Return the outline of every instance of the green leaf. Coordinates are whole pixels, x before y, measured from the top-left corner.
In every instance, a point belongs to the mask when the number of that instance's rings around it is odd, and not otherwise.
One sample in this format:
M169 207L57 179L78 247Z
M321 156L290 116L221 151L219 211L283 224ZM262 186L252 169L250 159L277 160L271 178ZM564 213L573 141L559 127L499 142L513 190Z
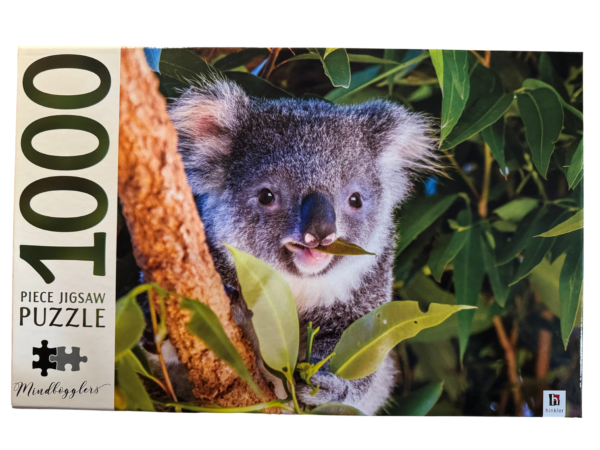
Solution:
M563 109L559 97L553 90L546 88L540 88L532 91L528 91L517 96L518 105L522 119L525 125L527 141L531 152L533 161L539 173L545 178L548 169L550 158L554 150L554 144L558 139L562 130L563 124Z
M533 290L541 301L555 316L560 318L561 314L561 310L559 294L559 285L560 273L564 264L565 254L561 255L552 263L546 258L532 271L528 277Z
M197 55L190 50L173 48L162 49L159 67L161 74L166 75L179 81L189 86L203 86L205 78L214 79L220 72L208 64Z
M480 235L480 242L483 262L484 262L485 273L487 273L494 295L494 300L502 307L504 307L508 298L510 291L507 281L503 280L500 273L499 267L496 266L495 255L493 250L483 235Z
M122 357L133 347L138 343L142 336L145 325L145 319L142 311L136 300L136 295L141 293L139 289L135 289L124 297L118 300L116 305L115 326L115 359L118 360Z
M501 119L490 126L483 129L481 133L482 137L489 147L502 172L506 177L507 173L507 169L505 159L505 121Z
M188 86L203 87L207 81L213 80L221 78L226 78L237 83L250 96L261 98L274 99L290 97L292 96L285 91L260 78L248 73L240 72L221 72L214 67L209 65L193 52L183 49L163 49L160 64L161 73L170 77Z
M250 96L260 98L270 99L291 98L292 95L261 78L245 72L224 72L223 75L230 80L235 82Z
M444 75L443 50L429 50L429 51L436 73L440 87L442 91L442 95L444 95L443 85Z
M433 302L453 305L457 304L456 297L443 289L429 277L419 272L407 285L399 290L403 298L411 298L418 301L421 304L427 305ZM409 343L427 343L445 341L458 337L458 324L457 315L453 315L441 324L435 327L423 330L416 336L406 341ZM492 318L491 306L487 300L481 295L479 295L475 315L473 319L471 334L473 335L488 329L493 325Z
M341 239L338 239L331 244L327 246L320 245L315 249L325 253L335 255L376 255L363 249L359 246L345 241Z
M337 376L348 380L363 378L375 372L384 360L391 349L400 342L414 336L421 330L438 325L456 312L465 309L471 309L475 307L459 305L455 306L434 303L430 304L428 312L422 312L416 301L393 301L377 308L354 322L344 332L334 350L334 354L330 363L330 371Z
M453 261L466 242L469 236L466 229L462 231L455 231L454 233L444 235L436 240L430 257L428 265L431 271L433 278L439 283L445 268L449 263ZM471 224L467 222L467 218L470 214L467 215L466 211L461 212L461 216L464 216L463 220L459 219L459 223L463 226L467 227Z
M298 358L299 338L299 324L294 297L288 284L279 273L267 264L249 254L245 253L226 244L233 257L235 264L242 295L249 309L253 312L252 321L259 343L260 353L265 363L274 370L285 373L288 378L292 376Z
M422 232L432 224L450 207L459 196L459 193L446 196L436 196L425 197L415 202L411 202L409 206L403 208L397 228L397 234L400 240L396 252L396 257Z
M379 67L372 67L356 74L352 75L350 85L347 89L340 87L329 92L324 98L335 103L341 102L344 98L365 88L381 80L387 79L391 75L393 75L419 63L420 62L429 57L428 53L422 53L422 54L413 58L406 62L399 64L393 68L378 75Z
M567 172L567 180L569 184L569 189L574 189L582 179L583 171L583 139L581 139L577 148L571 159L570 165Z
M347 54L349 62L354 63L379 64L387 64L396 66L396 65L400 64L398 61L382 58L375 57L370 55L354 54ZM302 54L296 55L288 59L288 61L305 60L321 60L318 54L310 53L306 53Z
M513 94L505 94L497 77L488 69L478 64L472 73L469 82L471 87L468 100L466 104L465 109L459 119L452 131L443 142L442 148L447 149L452 148L490 126L499 120L509 108L513 100Z
M479 228L475 227L466 231L468 235L467 241L454 260L454 267L453 278L458 305L464 305L475 306L480 293L485 271L480 242L480 232ZM460 361L462 361L469 339L471 332L474 314L474 310L460 312L457 316L459 329L458 330L460 357Z
M319 48L308 48L309 52L318 55L323 65L326 74L331 81L334 87L340 87L347 88L350 86L351 78L350 67L347 53L344 48L327 49Z
M559 295L561 307L561 333L564 346L566 350L570 336L574 328L578 311L581 307L583 276L583 232L581 231L572 236L572 242L566 254L566 257L560 274L559 289Z
M192 315L190 320L186 325L187 329L203 341L216 355L220 359L227 363L252 389L259 397L263 396L253 380L251 375L238 352L228 337L219 319L210 307L198 301L183 297L180 306L190 311Z
M437 382L424 387L406 396L400 398L396 400L396 404L390 408L387 408L387 414L394 416L425 416L437 402L443 391L444 382Z
M584 225L583 220L583 208L576 213L568 219L536 237L553 237L569 233L583 228Z
M564 108L569 111L581 120L583 121L583 113L565 101L559 93L550 85L540 80L534 79L526 79L523 83L523 87L527 89L533 90L541 88L546 88L551 90L555 93L563 107Z
M512 286L529 274L543 259L550 250L555 240L554 236L546 239L534 239L529 242L523 253L523 259L519 267L519 269L515 277L511 283ZM565 212L552 222L552 226L553 226L564 221L569 212Z
M468 60L466 51L449 51L443 50L444 71L443 88L444 96L442 100L442 110L441 123L440 144L449 136L462 114L468 100L470 91L470 85L468 69Z
M359 410L351 406L335 402L331 402L318 406L310 411L309 411L304 414L317 415L338 415L361 416L366 415Z
M506 221L519 222L530 212L538 206L539 202L538 200L531 198L520 198L511 201L493 210L500 218Z
M267 57L269 54L269 50L265 48L245 48L238 52L229 54L215 62L212 66L221 71L225 71L232 70L245 65L251 62L258 57Z
M151 400L144 386L136 372L136 368L142 367L136 357L128 350L121 358L116 361L115 366L118 386L123 392L127 399L127 409L132 410L153 411L155 410Z
M496 247L496 259L497 265L503 265L513 260L522 250L526 248L536 235L542 232L547 228L547 224L549 220L554 220L556 216L554 211L550 211L546 205L539 209L535 209L527 214L520 222L516 232L509 239L509 241L502 243Z
M129 366L137 373L155 382L160 385L160 381L155 377L152 374L149 367L146 366L147 360L146 356L143 349L138 346L134 346L133 350L128 350L123 356L122 358L126 358ZM144 359L140 361L140 355Z

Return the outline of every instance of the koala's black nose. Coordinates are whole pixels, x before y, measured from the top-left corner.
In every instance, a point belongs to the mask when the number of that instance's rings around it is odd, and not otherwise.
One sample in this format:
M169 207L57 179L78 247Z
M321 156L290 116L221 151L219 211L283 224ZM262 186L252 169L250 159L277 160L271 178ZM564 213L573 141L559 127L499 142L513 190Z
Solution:
M319 245L329 245L336 239L336 217L334 208L332 203L328 196L320 193L314 193L306 196L302 202L300 214L300 232L304 240L304 244L310 247L315 247Z

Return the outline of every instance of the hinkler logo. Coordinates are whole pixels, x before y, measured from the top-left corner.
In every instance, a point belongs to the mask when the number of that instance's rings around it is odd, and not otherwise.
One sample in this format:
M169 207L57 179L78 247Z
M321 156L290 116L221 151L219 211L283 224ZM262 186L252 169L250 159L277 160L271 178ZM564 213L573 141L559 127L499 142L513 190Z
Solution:
M566 417L566 391L544 391L543 396L544 399L543 404L543 417Z

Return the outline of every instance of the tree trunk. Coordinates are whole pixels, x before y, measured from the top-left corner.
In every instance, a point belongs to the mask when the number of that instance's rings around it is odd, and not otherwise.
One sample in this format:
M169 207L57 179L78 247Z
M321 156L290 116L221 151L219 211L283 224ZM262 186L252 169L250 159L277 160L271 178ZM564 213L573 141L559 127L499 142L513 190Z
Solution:
M186 365L195 396L224 407L245 406L275 399L272 388L259 373L252 347L232 318L229 299L226 295L205 241L204 229L185 175L184 168L176 147L177 139L176 132L166 112L166 102L158 91L158 81L148 66L141 49L123 49L121 55L118 189L124 215L132 240L135 258L147 281L156 283L165 289L200 301L210 306L219 318L228 336L238 351L263 394L263 399L259 399L250 388L228 365L221 361L199 339L188 332L185 325L189 318L189 311L180 309L178 296L170 298L166 307L166 320L170 341L176 349L180 362ZM270 412L279 412L275 407Z

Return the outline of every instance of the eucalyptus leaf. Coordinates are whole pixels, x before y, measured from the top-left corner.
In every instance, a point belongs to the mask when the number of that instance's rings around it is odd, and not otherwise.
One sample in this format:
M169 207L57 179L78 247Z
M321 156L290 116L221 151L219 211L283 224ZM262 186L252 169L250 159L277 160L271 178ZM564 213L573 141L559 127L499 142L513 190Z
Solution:
M265 80L249 73L229 71L223 73L223 76L236 83L250 96L259 98L272 99L289 98L293 97L291 94L277 87Z
M466 231L468 237L463 247L454 260L454 267L453 278L457 301L458 304L463 305L475 306L480 293L485 271L483 258L480 241L480 231L477 226ZM473 319L475 310L461 311L457 316L458 321L459 355L460 361L462 361L469 339L471 332Z
M267 57L270 51L266 48L246 48L237 52L229 54L215 62L212 66L221 71L225 71L232 70L245 65L251 62L258 57Z
M347 89L342 87L334 89L325 96L326 99L335 103L341 102L344 98L365 88L379 81L386 79L391 75L394 75L406 69L414 66L429 57L428 53L423 53L390 69L378 75L379 67L372 67L356 74L352 75L350 84Z
M347 54L349 62L354 63L379 64L387 64L397 66L395 65L401 64L397 61L383 58L374 57L376 56L357 54ZM293 56L287 60L289 61L306 60L321 60L318 54L313 53L305 53Z
M397 234L400 240L396 252L396 256L400 254L417 236L435 222L454 202L459 197L459 193L450 195L444 196L436 195L422 198L412 203L401 211L400 217L397 228Z
M493 250L490 246L488 241L481 234L480 239L482 258L484 263L485 273L487 273L494 295L494 300L502 307L504 307L508 298L510 290L507 280L503 280L500 273L500 268L496 266L495 255Z
M428 264L434 278L439 283L445 268L450 262L452 262L465 244L469 236L468 230L458 231L458 230L451 234L444 235L436 240ZM462 226L467 227L471 225L469 218L471 216L465 211L461 212L462 217L459 218L459 222Z
M261 355L265 363L274 370L285 373L288 378L292 376L298 358L299 338L299 322L294 297L288 284L279 273L266 263L246 253L226 245L233 257L235 264L242 295L248 307L252 312L252 322L258 339Z
M440 143L444 142L458 122L464 110L469 97L470 89L470 84L468 70L468 60L466 51L449 51L443 50L444 69L443 90L441 125Z
M500 218L506 221L518 222L522 220L525 216L539 205L539 201L536 199L523 197L523 198L515 199L493 210Z
M512 286L529 274L542 260L551 249L555 239L554 237L543 239L534 239L529 242L523 253L523 259L516 275L511 283ZM568 212L565 212L552 222L552 226L553 226L564 221L569 214Z
M133 291L124 297L118 300L116 304L115 325L115 359L118 360L122 357L133 347L138 343L142 336L145 325L145 319L142 311L136 300L136 292Z
M197 300L192 300L184 297L179 306L191 312L191 319L186 325L187 329L203 341L216 355L220 359L227 363L252 389L260 398L262 395L258 387L253 380L251 375L238 352L228 337L219 319L209 306L202 303Z
M498 119L495 123L488 127L483 129L481 132L482 137L490 149L494 158L497 162L505 178L507 174L507 170L505 158L505 123L504 119Z
M583 228L584 225L583 220L583 209L581 209L572 216L549 230L535 237L553 237L569 233Z
M443 50L431 50L430 48L429 52L432 60L433 65L435 69L439 84L442 91L442 95L444 95L443 85L444 73Z
M211 66L190 50L179 48L167 48L162 49L159 67L161 74L166 75L183 83L189 86L195 86L199 87L204 85L207 79L211 80L219 76L220 72Z
M355 244L346 241L342 239L338 239L331 244L327 246L320 245L315 249L321 252L334 255L376 255L363 249L359 246Z
M384 360L391 349L400 342L414 336L422 330L439 324L458 311L466 309L474 309L474 307L462 305L446 305L434 303L430 304L428 312L422 312L416 301L393 301L377 308L354 322L344 332L334 350L334 354L330 361L330 371L337 376L348 380L363 378L375 372Z
M456 297L443 289L429 277L420 272L404 287L399 290L403 298L411 298L420 302L418 303L427 305L433 302L453 305L457 304ZM457 315L453 315L442 323L435 327L423 330L417 335L406 342L411 343L428 343L446 341L450 339L458 337L458 324ZM477 309L472 322L471 335L473 335L488 329L493 326L491 306L487 300L480 294L477 301Z
M488 69L478 64L470 76L469 83L471 87L468 100L464 110L458 121L450 133L443 142L442 148L449 149L470 138L481 131L487 128L499 120L509 108L513 100L513 94L505 94L497 77Z
M136 371L136 367L139 367L139 363L135 357L131 352L127 351L121 358L116 361L115 366L118 386L125 395L127 400L127 410L132 410L153 411L155 410L151 400L145 388Z
M570 165L567 172L567 180L569 184L570 189L574 189L582 179L583 169L583 139L581 139L577 148L571 159Z
M581 307L583 278L583 232L579 231L572 236L572 242L566 254L565 260L560 274L559 287L559 295L561 307L561 332L563 344L566 350L570 336L576 324L576 318Z
M327 49L319 48L308 48L310 53L318 55L321 61L325 71L325 73L331 81L334 87L340 87L347 88L350 86L351 76L348 55L344 48Z
M565 101L555 88L548 84L540 80L534 79L527 79L523 81L523 87L527 89L533 90L541 88L546 88L552 90L556 95L564 108L569 111L573 114L578 118L583 121L583 113Z
M366 415L356 408L351 406L335 402L328 402L330 403L323 404L316 407L310 411L306 412L306 414L315 415L338 415L361 416Z
M406 396L397 399L396 404L386 410L389 415L396 416L425 416L437 402L443 391L444 383L442 382L438 382L436 383L432 383Z
M561 133L564 119L563 110L559 96L553 90L546 88L540 88L532 91L527 91L517 96L518 105L522 119L525 125L527 142L531 152L533 161L539 173L545 178L548 168L551 156L554 150L554 145Z

